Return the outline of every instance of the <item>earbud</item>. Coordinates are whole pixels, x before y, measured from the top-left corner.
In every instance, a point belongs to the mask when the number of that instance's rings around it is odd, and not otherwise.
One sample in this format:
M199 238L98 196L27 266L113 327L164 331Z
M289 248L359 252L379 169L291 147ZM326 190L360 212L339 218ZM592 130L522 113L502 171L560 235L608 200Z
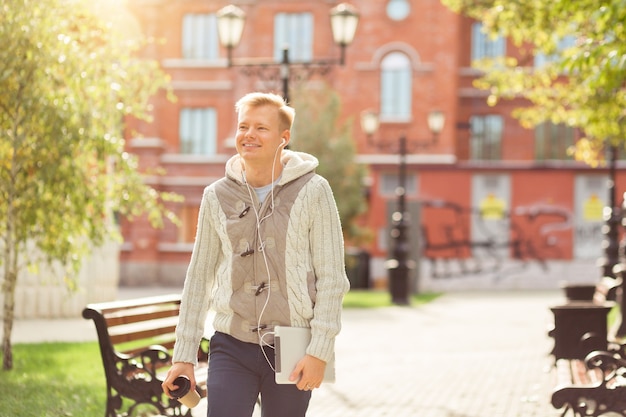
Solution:
M287 139L283 138L281 144L281 146L286 144L286 140Z

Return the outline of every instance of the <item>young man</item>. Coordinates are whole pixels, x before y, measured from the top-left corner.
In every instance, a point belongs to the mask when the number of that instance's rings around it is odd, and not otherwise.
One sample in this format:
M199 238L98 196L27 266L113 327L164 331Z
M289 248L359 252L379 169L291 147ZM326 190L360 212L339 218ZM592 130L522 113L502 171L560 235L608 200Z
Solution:
M336 205L328 182L314 171L319 162L312 155L283 149L289 142L295 113L278 94L249 93L236 103L238 118L236 141L237 154L226 163L226 176L205 188L200 208L196 238L185 282L172 367L162 385L166 394L175 389L174 378L186 375L195 387L194 367L208 309L216 311L213 326L216 332L211 339L208 384L208 417L250 417L260 393L264 417L296 417L305 415L312 391L322 383L326 364L333 356L335 336L340 332L342 298L350 287L345 272L342 230ZM274 372L273 329L277 325L310 328L312 337L305 354L289 377L296 384L275 384Z

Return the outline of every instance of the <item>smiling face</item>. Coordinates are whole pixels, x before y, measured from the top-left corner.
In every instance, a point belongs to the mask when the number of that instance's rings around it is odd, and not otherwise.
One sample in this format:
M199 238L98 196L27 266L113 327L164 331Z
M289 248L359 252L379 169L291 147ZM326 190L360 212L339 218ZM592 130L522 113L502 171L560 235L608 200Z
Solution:
M284 138L287 143L289 139L289 129L281 129L280 119L278 110L275 106L269 105L262 105L258 106L246 106L239 111L238 118L238 125L236 137L236 147L239 154L244 160L247 166L255 166L258 168L265 166L271 167L275 156Z

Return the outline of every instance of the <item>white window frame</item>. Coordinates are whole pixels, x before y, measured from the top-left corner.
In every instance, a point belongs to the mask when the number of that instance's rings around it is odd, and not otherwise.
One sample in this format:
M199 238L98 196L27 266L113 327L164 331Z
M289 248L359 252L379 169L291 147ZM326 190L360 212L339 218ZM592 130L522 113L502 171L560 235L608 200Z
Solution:
M568 35L558 40L555 53L548 55L541 52L536 52L534 59L534 64L535 68L540 68L548 64L558 61L563 51L575 45L576 41L576 37L572 35Z
M217 112L215 108L209 107L198 108L186 107L180 110L179 131L179 151L181 154L198 155L215 155L217 151Z
M506 53L506 42L504 37L499 36L493 40L488 34L483 31L483 24L480 22L474 22L472 25L471 54L472 61L487 58L493 58L504 57Z
M217 60L219 57L219 47L217 27L217 19L215 14L201 13L203 14L193 13L188 13L183 16L181 40L181 53L183 59L194 60Z
M470 160L486 160L497 161L502 159L502 141L504 126L504 121L501 115L477 115L470 117Z
M399 173L387 172L382 172L379 177L379 195L389 197L397 196L396 190L399 186ZM405 195L410 196L417 195L417 176L407 171L405 178Z
M536 126L535 131L535 159L539 161L546 160L570 160L574 158L567 154L567 150L576 143L576 129L563 124L555 124L548 121Z
M277 62L281 62L283 57L283 51L286 46L289 50L289 61L310 62L313 58L313 45L314 23L313 15L307 11L303 13L277 13L274 18L274 57Z

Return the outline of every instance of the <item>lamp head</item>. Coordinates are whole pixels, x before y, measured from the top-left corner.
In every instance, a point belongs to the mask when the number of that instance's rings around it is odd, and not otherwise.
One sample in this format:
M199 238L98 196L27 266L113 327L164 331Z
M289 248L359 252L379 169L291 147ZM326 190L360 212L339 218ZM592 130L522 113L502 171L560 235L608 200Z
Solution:
M434 135L438 135L443 129L445 122L445 116L443 112L438 110L434 110L429 113L428 118L428 126L430 130Z
M366 110L361 112L360 119L361 128L366 135L371 136L378 130L379 124L379 117L374 111L370 110Z
M330 10L331 27L334 41L337 45L344 46L351 44L354 38L359 19L359 13L355 7L347 3L341 3Z
M218 34L219 40L222 46L230 50L238 45L241 39L245 22L246 15L242 9L234 5L228 5L217 11L216 15L217 17Z

